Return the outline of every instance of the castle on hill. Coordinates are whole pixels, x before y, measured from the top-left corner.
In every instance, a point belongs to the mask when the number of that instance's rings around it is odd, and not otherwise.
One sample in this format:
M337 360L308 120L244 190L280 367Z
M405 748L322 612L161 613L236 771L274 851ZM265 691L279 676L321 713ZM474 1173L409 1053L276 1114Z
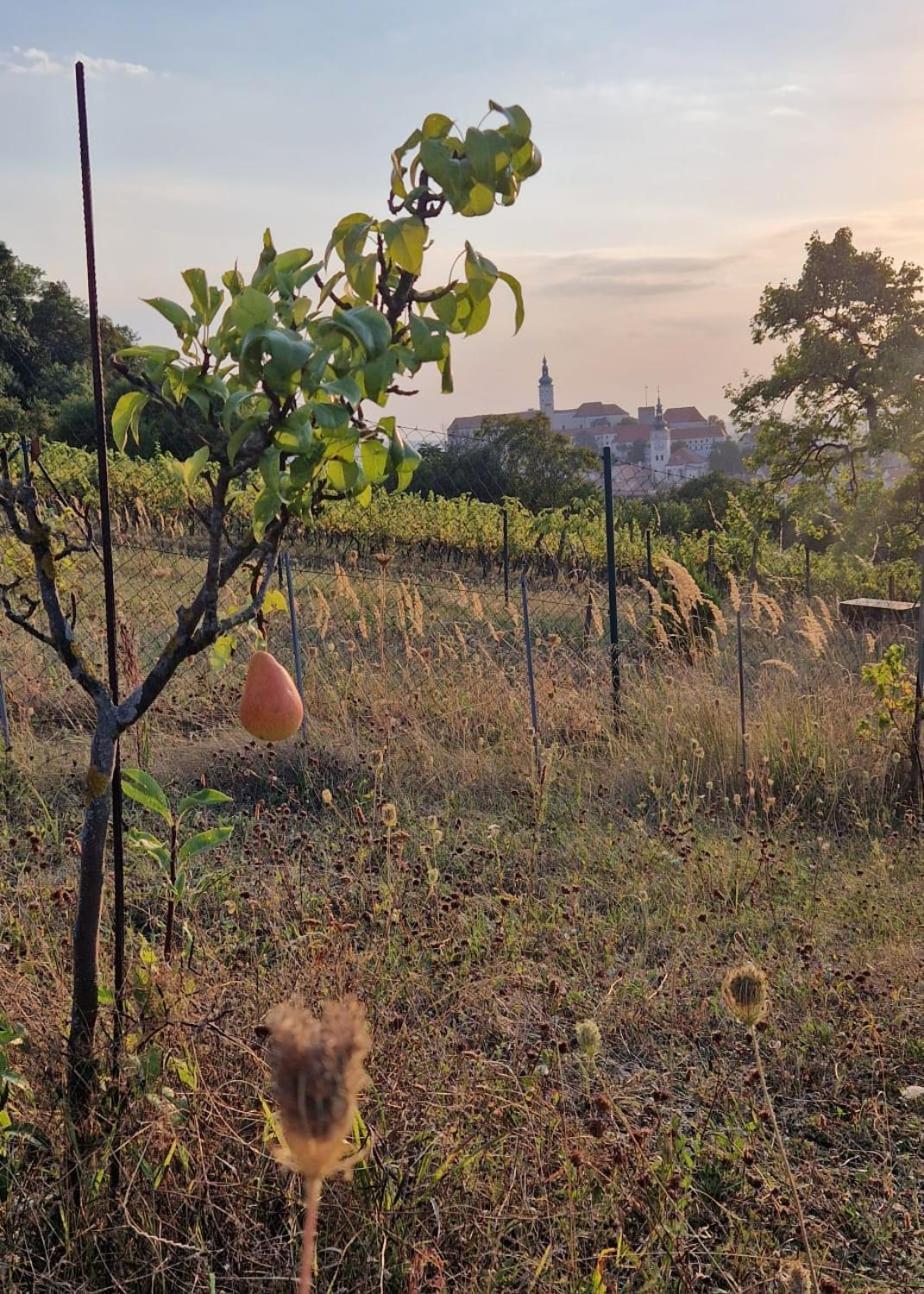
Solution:
M724 423L713 415L705 419L696 406L663 407L659 396L655 405L638 407L635 418L619 404L589 400L572 409L555 409L554 385L545 356L538 381L538 408L510 414L464 416L453 419L446 432L451 446L471 438L488 418L530 418L538 412L546 417L551 428L600 453L608 446L612 454L614 491L624 494L635 494L670 488L708 473L710 454L715 446L729 438Z

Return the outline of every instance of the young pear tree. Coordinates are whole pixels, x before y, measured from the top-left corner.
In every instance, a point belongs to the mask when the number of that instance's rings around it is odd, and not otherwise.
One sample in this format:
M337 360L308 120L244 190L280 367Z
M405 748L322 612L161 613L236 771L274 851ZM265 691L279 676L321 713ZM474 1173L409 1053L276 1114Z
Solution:
M0 587L6 617L57 655L93 703L95 719L85 784L79 884L73 938L73 994L67 1056L69 1106L78 1129L89 1126L96 1083L95 1035L99 1003L98 944L114 758L119 738L145 715L184 663L259 614L284 533L297 522L309 524L328 501L349 496L367 504L375 486L387 482L402 490L410 481L419 456L381 409L392 395L412 394L403 383L428 364L440 370L443 392L452 391L451 340L479 332L487 323L499 280L513 292L516 330L524 320L521 285L466 242L450 281L424 287L421 280L433 222L446 211L473 218L515 203L521 187L542 165L525 111L490 103L487 124L461 131L447 115L432 112L392 154L386 217L357 212L340 219L320 255L305 246L279 251L267 230L255 271L248 281L235 266L216 286L199 267L183 272L187 303L156 297L149 302L176 330L176 346L132 345L120 351L114 363L132 388L118 400L111 422L117 448L139 435L139 422L149 405L163 406L186 428L198 447L178 468L188 489L207 484L208 504L195 512L208 543L198 590L178 611L172 635L143 680L118 703L76 629L76 608L66 602L59 574L64 558L94 544L90 520L58 512L27 477L17 479L4 455L0 469L0 509L27 559ZM221 610L222 591L244 570L251 574L249 598L234 611ZM232 515L248 497L253 501L242 533Z

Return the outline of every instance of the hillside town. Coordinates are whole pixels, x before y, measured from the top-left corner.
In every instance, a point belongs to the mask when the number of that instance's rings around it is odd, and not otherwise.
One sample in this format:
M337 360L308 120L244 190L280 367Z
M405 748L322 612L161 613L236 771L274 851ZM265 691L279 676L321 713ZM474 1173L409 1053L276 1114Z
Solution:
M538 384L538 407L506 414L484 414L455 417L446 429L449 445L457 445L473 437L487 420L529 419L538 413L544 415L552 429L572 437L575 442L601 453L609 446L613 458L613 492L623 495L637 495L670 489L710 472L715 447L733 442L723 421L715 415L704 416L694 404L664 408L659 394L655 404L638 406L635 417L616 402L586 401L573 408L559 409L555 406L554 385L547 359L543 357Z

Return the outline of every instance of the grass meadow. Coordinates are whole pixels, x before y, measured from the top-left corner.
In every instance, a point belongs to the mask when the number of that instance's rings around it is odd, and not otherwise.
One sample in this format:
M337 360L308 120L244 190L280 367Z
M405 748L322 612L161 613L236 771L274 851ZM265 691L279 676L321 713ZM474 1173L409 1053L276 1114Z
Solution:
M31 1140L0 1139L0 1290L231 1293L293 1289L299 1252L300 1190L272 1156L277 1130L261 1026L267 1009L292 997L311 1007L352 992L365 1004L374 1038L355 1139L370 1149L351 1177L324 1187L315 1288L360 1294L505 1291L579 1294L799 1290L800 1221L772 1120L781 1129L823 1291L894 1294L924 1289L922 1105L905 1091L924 1082L924 889L920 821L901 795L907 754L860 671L882 654L884 639L843 627L832 604L742 593L746 744L742 752L734 613L707 651L658 647L645 591L622 592L622 707L614 721L600 592L560 585L530 589L539 734L531 730L518 592L448 577L424 582L395 562L378 570L295 571L308 717L303 738L282 748L257 747L234 722L247 642L222 671L194 663L122 749L123 762L150 770L175 797L209 785L231 794L232 838L196 868L178 912L179 951L163 961L165 882L143 852L128 850L127 895L131 966L121 1103L107 1084L98 1152L79 1227L61 1207L61 1083L86 716L76 695L21 640L2 640L15 743L0 769L5 816L0 831L0 1012L23 1031L4 1062L25 1084L8 1087L7 1111L36 1130ZM183 588L184 558L149 554L123 592L122 676L147 664ZM747 1031L721 1003L720 984L727 968L750 958L766 971L771 1001L759 1035L766 1094ZM268 619L269 645L289 664L288 618L282 608ZM152 827L135 804L127 805L130 825Z

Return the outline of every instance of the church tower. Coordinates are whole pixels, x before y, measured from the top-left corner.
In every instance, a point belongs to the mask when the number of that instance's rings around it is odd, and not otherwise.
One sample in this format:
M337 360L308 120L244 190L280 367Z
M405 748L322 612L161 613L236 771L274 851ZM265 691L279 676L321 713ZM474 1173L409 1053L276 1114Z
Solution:
M548 419L551 425L554 412L554 394L553 381L550 375L547 360L544 355L542 362L541 374L538 385L539 397L539 410Z
M664 420L661 400L659 395L656 403L654 420L651 427L650 436L650 444L649 463L651 470L655 477L656 486L664 480L662 473L666 473L671 454L671 439L670 430Z

